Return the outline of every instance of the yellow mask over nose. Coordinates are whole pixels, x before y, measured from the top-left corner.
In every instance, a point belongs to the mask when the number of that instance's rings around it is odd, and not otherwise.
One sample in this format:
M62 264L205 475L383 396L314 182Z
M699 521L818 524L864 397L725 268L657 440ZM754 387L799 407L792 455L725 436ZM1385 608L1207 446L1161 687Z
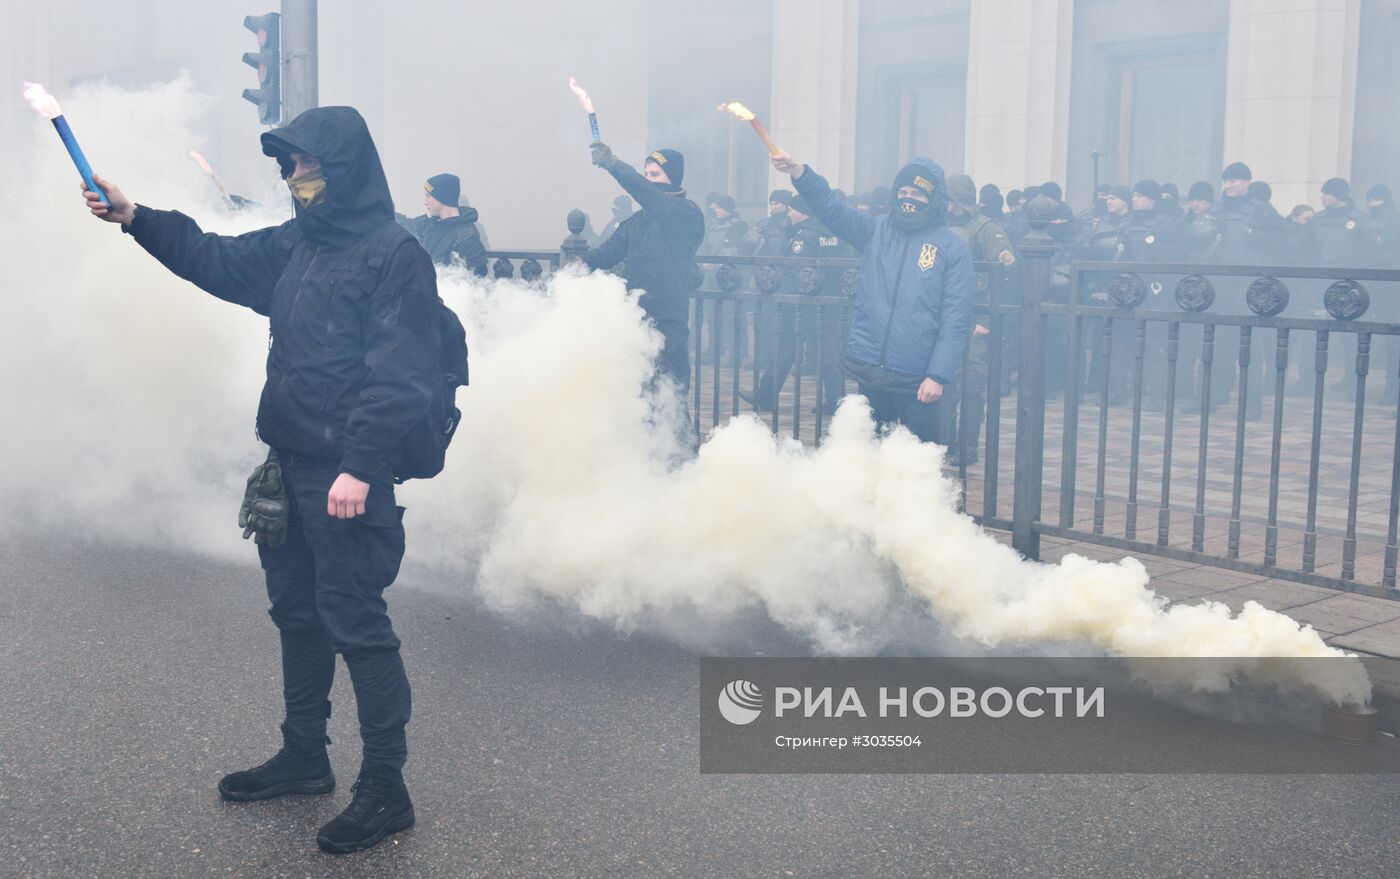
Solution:
M325 201L326 183L325 178L320 170L316 170L297 177L287 178L287 184L291 193L302 209L307 209Z

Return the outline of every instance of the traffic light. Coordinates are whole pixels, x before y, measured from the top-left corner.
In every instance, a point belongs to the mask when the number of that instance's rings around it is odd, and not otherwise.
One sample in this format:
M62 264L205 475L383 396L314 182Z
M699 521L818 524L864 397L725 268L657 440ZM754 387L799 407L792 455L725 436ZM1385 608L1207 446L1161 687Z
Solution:
M257 36L259 52L244 53L242 61L257 70L259 81L259 89L244 89L243 98L258 106L262 124L276 125L281 118L279 13L270 13L260 16L246 16L243 25Z

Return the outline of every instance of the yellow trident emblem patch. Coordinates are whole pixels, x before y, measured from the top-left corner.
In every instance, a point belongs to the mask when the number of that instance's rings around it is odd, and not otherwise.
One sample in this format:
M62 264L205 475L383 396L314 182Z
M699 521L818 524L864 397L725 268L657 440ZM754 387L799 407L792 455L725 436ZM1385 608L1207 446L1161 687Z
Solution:
M929 243L922 244L918 265L921 271L926 271L932 267L935 263L938 251L936 246Z

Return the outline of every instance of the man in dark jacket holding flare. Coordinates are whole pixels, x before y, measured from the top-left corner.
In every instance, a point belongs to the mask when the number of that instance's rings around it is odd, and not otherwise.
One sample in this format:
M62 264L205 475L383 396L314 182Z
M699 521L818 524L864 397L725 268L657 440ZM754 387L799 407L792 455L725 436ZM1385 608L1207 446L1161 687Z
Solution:
M356 697L364 757L350 806L318 832L317 842L326 852L341 853L367 848L414 823L414 811L402 778L412 697L382 593L395 580L404 550L403 508L395 506L395 476L405 435L426 415L439 374L439 308L432 258L397 222L377 151L361 114L346 106L309 109L288 125L261 135L263 152L277 161L296 202L296 218L280 225L232 237L203 233L192 218L135 204L110 182L97 178L111 205L85 191L92 214L117 224L171 271L216 296L269 317L271 338L256 430L275 453L250 481L263 489L250 514L281 646L285 709L282 750L258 767L224 776L218 787L225 800L246 801L331 792L335 784L325 745L336 653L347 662Z

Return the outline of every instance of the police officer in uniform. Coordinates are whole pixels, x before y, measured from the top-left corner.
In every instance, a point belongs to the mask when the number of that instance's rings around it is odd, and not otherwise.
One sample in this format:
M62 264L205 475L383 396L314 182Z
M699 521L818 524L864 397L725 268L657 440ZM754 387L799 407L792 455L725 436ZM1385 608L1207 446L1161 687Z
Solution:
M1077 222L1081 234L1074 243L1072 253L1075 258L1104 262L1121 260L1126 249L1126 235L1130 212L1131 197L1128 188L1117 185L1103 185L1100 201L1102 207L1096 215L1081 215ZM1093 391L1102 388L1105 375L1103 356L1098 341L1103 322L1102 318L1092 317L1081 320L1080 356L1088 355L1088 367L1081 379L1084 390ZM1115 275L1110 273L1089 273L1084 276L1080 295L1082 304L1105 306L1109 304L1108 287Z
M751 226L748 232L747 241L752 252L759 256L785 256L791 225L788 210L792 195L791 190L777 189L771 192L768 202L768 216ZM771 362L772 313L770 308L761 308L751 304L744 304L745 313L753 314L754 356L758 364Z
M1244 162L1233 162L1222 171L1221 195L1206 214L1214 223L1214 246L1202 257L1209 262L1246 265L1273 265L1282 260L1287 223L1268 202L1250 195L1251 171ZM1216 325L1210 401L1212 409L1228 402L1238 377L1239 333L1238 328ZM1250 314L1243 297L1250 282L1245 278L1216 278L1218 297L1213 311L1236 314ZM1254 418L1261 416L1263 359L1256 350L1251 359L1252 389L1247 416ZM1189 413L1200 413L1200 401L1184 409Z
M1174 221L1178 221L1184 216L1184 210L1179 202L1179 191L1176 184L1169 182L1161 183L1161 198L1158 202L1157 207L1160 213L1167 218Z
M1312 223L1315 250L1313 255L1315 264L1340 269L1375 266L1375 234L1366 215L1356 208L1351 198L1350 187L1345 179L1337 177L1328 180L1322 185L1320 199L1323 209L1316 213ZM1331 336L1332 341L1329 367L1340 366L1343 374L1333 387L1347 399L1354 398L1355 387L1351 370L1354 365L1356 335L1347 333L1336 333ZM1312 393L1314 370L1304 369L1298 387L1305 393Z
M942 435L947 439L949 463L971 465L978 461L979 440L985 412L988 372L988 318L983 317L980 323L976 317L964 360L966 396L961 395L963 380L955 381L945 392L942 408ZM948 227L967 245L975 262L994 262L1010 268L1016 261L1015 252L1003 228L978 210L978 191L971 177L964 173L948 176L949 204ZM986 275L979 275L974 296L976 304L987 306Z
M1367 216L1357 209L1351 198L1349 182L1339 177L1326 180L1321 189L1322 211L1316 213L1313 222L1317 264L1340 268L1368 267L1374 264L1374 232Z
M1135 184L1131 193L1131 210L1124 232L1124 260L1131 262L1174 262L1180 255L1176 234L1179 228L1178 208L1167 200L1165 188L1148 178ZM1161 409L1165 399L1165 356L1166 328L1161 322L1147 322L1145 340L1143 390L1145 405L1152 410ZM1131 380L1135 365L1131 342L1133 328L1128 320L1115 321L1112 379L1116 399L1126 399L1131 391ZM1166 279L1147 273L1139 273L1148 293L1142 308L1159 309L1159 298L1165 290Z
M831 415L844 392L844 380L840 358L840 341L841 313L834 307L801 306L801 333L796 325L797 311L793 306L780 306L778 310L779 334L776 369L773 364L765 364L753 393L741 391L739 396L759 411L772 411L796 361L797 344L805 345L807 364L814 363L821 345L821 377L823 415ZM801 195L790 197L787 214L791 223L785 256L797 258L846 258L854 255L853 250L811 215L811 208ZM816 268L815 275L806 270L784 272L783 291L816 296L833 296L840 292L841 270ZM805 290L803 272L807 272L805 284L814 286Z

